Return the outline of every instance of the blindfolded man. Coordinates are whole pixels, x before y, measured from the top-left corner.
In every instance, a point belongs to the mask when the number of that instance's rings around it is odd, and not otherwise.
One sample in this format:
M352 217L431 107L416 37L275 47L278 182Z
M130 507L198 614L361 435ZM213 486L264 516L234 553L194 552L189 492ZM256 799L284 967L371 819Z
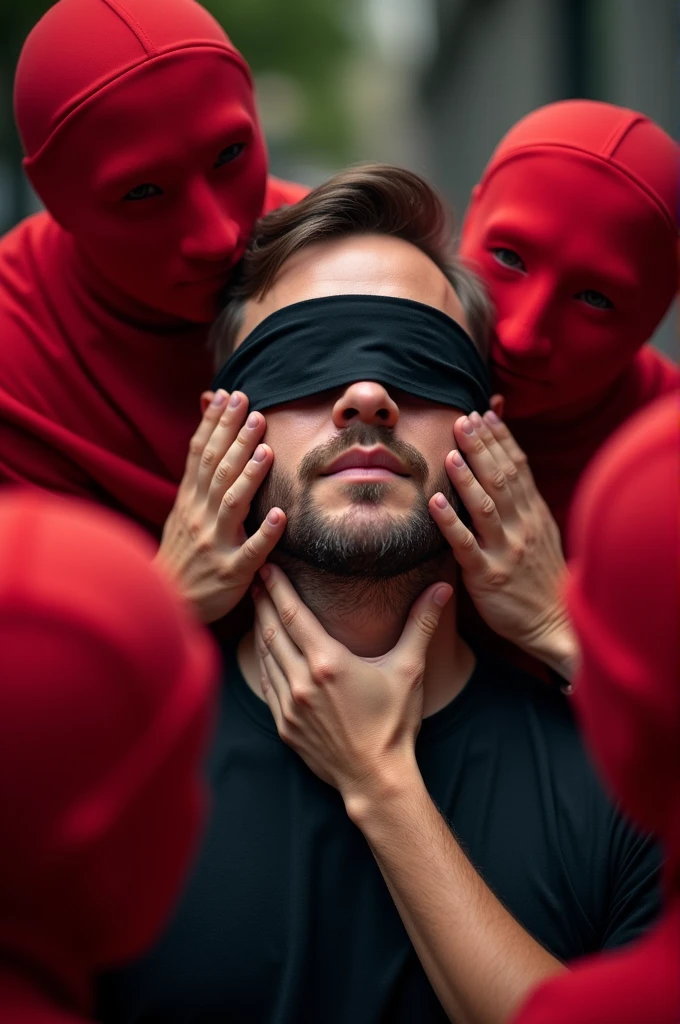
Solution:
M448 544L432 518L456 496L450 482L466 471L458 452L449 453L453 419L488 405L490 387L482 355L485 302L476 282L449 259L445 210L423 179L396 168L374 167L339 174L298 205L262 221L238 286L215 331L216 349L224 364L215 382L219 423L197 439L190 455L191 487L216 514L244 519L252 502L249 544L259 545L267 516L283 536L275 554L306 603L283 619L303 647L302 633L325 627L333 654L320 671L329 679L348 656L357 666L353 721L323 741L345 768L323 776L341 791L323 785L278 737L290 738L291 708L280 701L277 671L262 670L270 652L279 665L304 662L300 646L286 647L285 629L271 628L271 599L257 594L258 628L226 648L222 714L210 766L215 812L201 859L173 925L150 960L107 984L101 1012L106 1020L354 1021L445 1021L451 1006L464 1019L503 1020L536 981L561 970L561 959L629 941L651 920L656 908L656 854L620 818L598 785L561 694L472 648L457 634L454 598L457 571ZM429 981L402 922L371 851L387 833L398 856L412 857L414 833L391 834L382 810L407 823L404 800L417 802L416 829L433 837L416 868L430 905L447 901L458 969L456 990L448 996L409 925ZM382 717L380 697L396 668L414 675L397 720ZM354 743L368 729L378 773L370 781ZM225 441L244 408L248 394L251 418L231 446ZM293 594L280 570L271 568L266 586ZM511 489L518 501L526 478L517 473ZM313 692L303 686L294 699L306 704ZM364 672L378 674L380 683L364 686ZM455 839L436 807L455 827Z

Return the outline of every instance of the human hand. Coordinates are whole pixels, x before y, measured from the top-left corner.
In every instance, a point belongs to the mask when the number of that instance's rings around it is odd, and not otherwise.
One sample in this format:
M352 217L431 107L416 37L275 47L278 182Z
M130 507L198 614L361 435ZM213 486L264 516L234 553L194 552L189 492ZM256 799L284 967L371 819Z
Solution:
M231 396L221 390L214 395L190 444L185 470L172 511L165 525L156 560L161 568L172 577L187 600L194 605L203 622L215 621L232 610L246 593L256 572L264 563L285 530L286 516L280 508L271 509L262 525L251 537L247 537L243 525L255 493L272 465L273 453L267 445L259 443L265 431L265 417L257 411L247 416L249 402L244 394L235 391Z
M485 622L500 635L570 679L574 672L578 648L561 595L566 569L559 529L537 489L525 455L506 426L491 411L482 418L477 412L456 420L453 433L461 451L451 451L445 460L448 476L470 514L475 532L468 530L442 493L432 496L429 505L431 515L446 538L461 568L464 585Z
M358 805L402 781L409 768L415 767L414 743L422 721L423 681L427 651L442 612L453 591L447 583L432 584L414 603L398 644L383 656L369 659L358 657L328 635L279 568L268 564L260 572L264 586L254 585L256 650L260 661L262 689L280 735L320 778L340 790L351 818L360 811Z

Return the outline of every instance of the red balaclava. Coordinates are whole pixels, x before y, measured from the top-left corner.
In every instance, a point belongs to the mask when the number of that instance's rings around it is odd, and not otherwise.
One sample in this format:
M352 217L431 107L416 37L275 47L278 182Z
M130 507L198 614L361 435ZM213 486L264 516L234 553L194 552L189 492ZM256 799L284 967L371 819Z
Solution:
M677 395L661 399L631 421L598 455L577 494L571 528L573 558L567 599L582 648L582 664L575 683L574 702L588 745L611 792L634 821L660 838L665 850L666 911L659 925L640 942L618 953L592 958L539 990L519 1018L522 1024L568 1024L676 1024L680 1014L680 647L676 630L680 619L680 402Z
M0 497L0 643L3 665L0 686L0 994L0 1019L24 1024L80 1018L90 1011L90 979L94 971L140 954L157 935L168 917L195 843L204 803L201 764L213 706L216 661L210 640L151 564L152 547L136 529L92 505L30 492L9 491Z
M0 374L0 442L0 475L95 497L159 530L168 513L199 412L199 394L211 381L211 360L206 348L207 330L219 307L219 296L258 216L284 202L298 200L305 190L268 179L265 147L257 115L249 69L215 20L193 0L61 0L48 11L27 38L18 64L15 87L16 119L26 152L25 170L48 211L24 222L0 243L0 319L4 350Z
M629 110L593 101L565 101L541 108L521 120L501 141L476 187L465 219L460 252L485 281L495 307L496 323L491 352L495 388L505 397L505 417L528 454L543 493L562 527L576 480L596 449L630 413L678 384L677 370L644 345L670 306L678 281L676 212L680 163L678 145L647 117Z

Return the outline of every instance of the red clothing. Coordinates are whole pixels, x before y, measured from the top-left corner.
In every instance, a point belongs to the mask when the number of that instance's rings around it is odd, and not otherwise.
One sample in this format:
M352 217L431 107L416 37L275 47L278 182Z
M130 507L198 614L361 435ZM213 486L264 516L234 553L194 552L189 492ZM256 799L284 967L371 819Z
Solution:
M219 307L219 294L242 251L257 216L305 194L303 188L266 177L266 155L247 66L210 14L191 0L61 0L47 12L26 41L17 70L15 101L17 121L27 154L25 168L49 212L27 219L0 242L0 480L29 482L49 489L96 498L159 533L174 499L191 436L200 418L199 396L212 380L212 361L206 349L208 327Z
M677 367L647 344L640 350L629 367L611 386L597 409L567 424L551 422L549 417L540 420L526 419L508 420L510 428L526 453L539 490L551 509L566 542L566 526L573 495L581 475L594 455L613 433L634 414L660 397L677 391L680 386L680 373Z
M0 687L0 978L0 1020L29 1023L66 1021L90 1012L90 980L96 971L140 954L164 927L195 845L205 801L202 767L217 669L213 647L205 631L190 618L184 605L151 563L152 546L136 529L92 505L25 491L6 491L0 498L0 648L3 654Z
M505 420L527 452L541 490L562 528L580 474L603 441L635 411L680 384L678 371L645 344L668 309L678 282L676 206L680 148L667 134L642 114L603 103L571 100L535 110L513 127L498 146L474 192L465 220L460 252L485 281L495 308L495 330L490 351L494 386L505 398Z
M573 973L553 979L537 990L517 1017L517 1024L676 1024L680 1017L680 650L676 633L680 614L680 401L671 395L636 416L604 446L589 469L575 501L570 537L574 553L567 596L571 614L581 642L581 661L573 699L588 745L606 783L626 814L661 840L665 854L666 911L650 935L626 950L576 963Z
M516 1024L629 1024L676 1024L680 1019L680 898L673 907L667 910L662 920L651 933L630 947L583 961L573 973L560 976L537 990L516 1019Z

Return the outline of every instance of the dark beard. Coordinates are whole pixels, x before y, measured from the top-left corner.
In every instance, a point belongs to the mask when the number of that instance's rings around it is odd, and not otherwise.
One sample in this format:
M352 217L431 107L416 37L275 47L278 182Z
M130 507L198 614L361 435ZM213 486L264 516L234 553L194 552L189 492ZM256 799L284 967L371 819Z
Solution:
M428 474L427 464L418 450L395 438L390 428L359 423L345 429L327 444L311 451L302 462L298 475L300 485L297 491L290 477L274 468L256 495L246 525L249 534L256 529L273 506L281 507L287 513L288 521L284 534L276 549L282 563L290 566L291 560L303 563L317 571L337 577L379 581L404 576L435 560L439 562L450 548L428 512L428 499L433 494L441 490L456 508L457 497L444 469L425 491ZM320 470L341 453L356 445L382 444L402 461L411 476L416 494L412 511L397 518L385 512L378 517L362 516L362 506L381 506L392 484L379 482L346 485L346 491L354 506L339 520L332 520L313 499L312 488Z

